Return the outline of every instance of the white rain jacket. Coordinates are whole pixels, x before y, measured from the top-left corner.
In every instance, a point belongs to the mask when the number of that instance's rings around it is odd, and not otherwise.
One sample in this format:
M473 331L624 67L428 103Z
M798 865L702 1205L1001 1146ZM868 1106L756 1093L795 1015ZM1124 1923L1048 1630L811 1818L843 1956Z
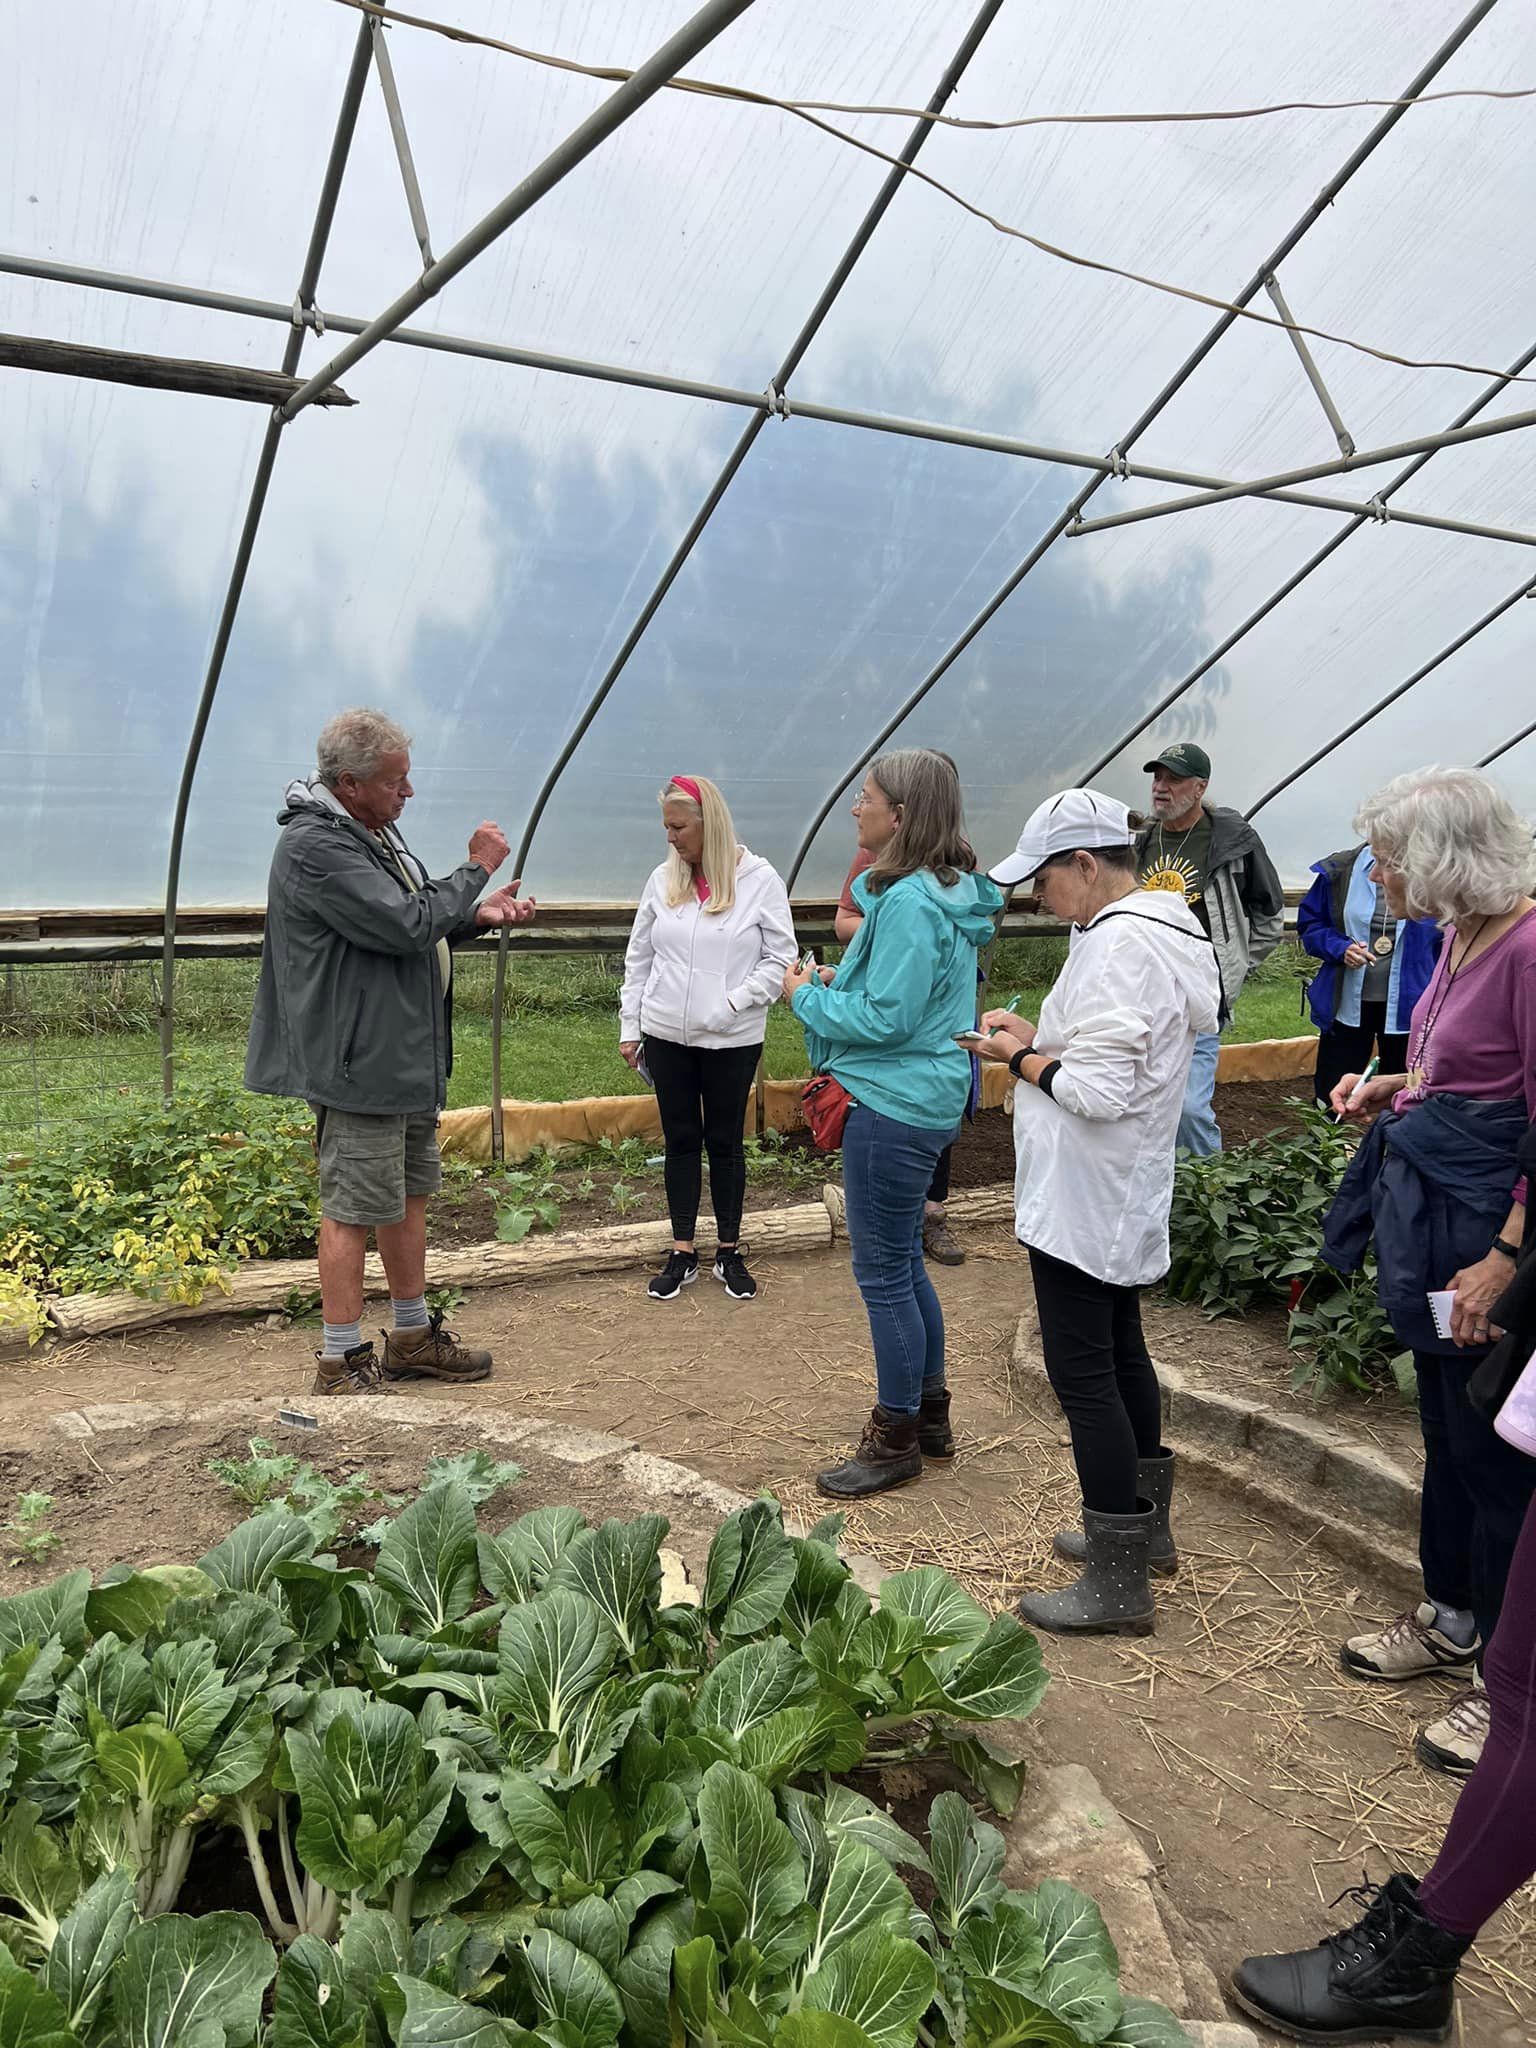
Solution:
M797 950L786 886L767 860L742 848L738 861L735 902L729 910L712 916L693 896L677 907L666 904L666 863L650 875L639 904L627 950L620 1002L620 1039L628 1043L645 1035L705 1050L761 1043L768 1009L781 993L784 974Z
M1136 890L1073 933L1067 962L1041 1011L1033 1050L1059 1062L1050 1093L1024 1083L1014 1089L1016 1233L1020 1241L1112 1285L1145 1285L1165 1275L1170 1263L1168 1228L1176 1135L1196 1034L1216 1032L1221 987L1213 946L1190 909L1167 892Z

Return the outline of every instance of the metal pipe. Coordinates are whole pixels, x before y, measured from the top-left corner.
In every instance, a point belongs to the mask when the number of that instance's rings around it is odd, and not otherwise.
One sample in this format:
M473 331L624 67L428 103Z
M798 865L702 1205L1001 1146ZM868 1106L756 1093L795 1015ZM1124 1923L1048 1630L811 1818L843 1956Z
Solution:
M1262 288L1264 279L1276 271L1429 84L1491 10L1497 0L1479 0L1416 75L1399 100L1375 124L1237 296L1233 309L1222 314L1117 445L1117 454L1130 447L1155 420L1238 318L1242 307ZM817 834L844 789L858 776L1019 587L1100 486L1103 475L1096 475L1079 491L1048 532L964 630L825 798L797 849L786 879L792 888Z
M1475 623L1343 729L1262 795L1244 814L1250 819L1304 775L1511 609L1518 602L1536 591L1536 576L1528 579Z
M376 17L369 17L373 35L373 55L385 103L413 229L424 265L430 267L433 261L428 223L384 30L384 23Z
M1486 768L1516 746L1536 733L1536 721L1532 721L1484 757L1476 764L1480 770Z
M161 1005L162 1092L168 1101L174 1090L174 993L176 909L187 819L197 766L222 671L276 457L281 430L281 420L274 414L265 432L237 550L186 749L172 821L165 896ZM372 36L366 16L355 44L295 300L295 317L311 311L368 73ZM306 330L300 318L294 317L282 357L282 373L292 376L297 369Z
M755 416L747 424L544 779L527 819L514 862L514 873L522 873L535 834L559 780L674 583L824 321L935 125L927 117L918 119L830 277L775 372L767 393L754 396ZM1002 0L985 0L927 103L926 116L942 111L1002 5ZM504 927L499 944L493 1005L492 1070L493 1102L500 1105L500 1030L508 935ZM501 1115L492 1114L493 1157L499 1157Z
M941 423L797 399L781 416L883 433L1084 470L1102 478L1113 474L1210 491L1230 483L1230 479L1168 466L1116 461L1094 452L1063 449ZM713 384L653 371L542 352L439 331L405 327L388 336L389 343L729 405L765 416L776 408L765 392ZM0 252L0 271L292 324L291 306ZM1295 489L1261 493L1270 500L1363 518L1374 515L1368 505L1356 500ZM1529 544L1536 538L1429 515L1398 511L1393 516L1398 522ZM359 335L369 323L356 316L327 311L324 327Z
M278 411L279 419L287 423L440 290L491 245L637 111L684 66L752 5L754 0L705 0L704 6L645 61L492 210L462 236L359 335L318 371Z
M1347 456L1355 453L1355 445L1327 388L1304 335L1297 325L1283 294L1278 278L1272 276L1265 282L1265 289L1286 325L1305 374L1324 411L1342 453Z
M1090 521L1075 521L1068 531L1073 537L1282 489L1362 468L1478 441L1536 425L1536 410L1528 410L1379 448L1360 451L1333 460L1246 483L1235 483L1207 492L1132 509ZM1381 516L1396 519L1402 515L1383 512Z
M1370 514L1360 513L1338 531L1253 612L1086 769L1080 778L1083 783L1090 783L1179 700L1328 559L1369 521ZM1536 345L1517 358L1506 373L1489 384L1453 422L1456 427L1468 422L1505 390L1536 358ZM1433 459L1433 450L1417 456L1377 493L1383 503L1410 481Z

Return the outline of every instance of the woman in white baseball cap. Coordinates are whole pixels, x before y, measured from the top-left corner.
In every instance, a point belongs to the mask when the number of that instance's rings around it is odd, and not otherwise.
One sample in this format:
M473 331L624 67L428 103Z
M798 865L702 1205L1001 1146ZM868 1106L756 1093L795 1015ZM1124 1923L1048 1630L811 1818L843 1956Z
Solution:
M981 1057L1006 1062L1015 1078L1016 1234L1030 1256L1047 1374L1067 1417L1083 1499L1083 1530L1057 1534L1057 1554L1085 1564L1080 1579L1059 1592L1024 1595L1018 1610L1031 1625L1055 1631L1147 1633L1154 1624L1148 1569L1170 1573L1177 1562L1168 1522L1174 1456L1161 1443L1161 1390L1140 1327L1139 1290L1167 1273L1175 1136L1196 1035L1216 1028L1221 989L1211 941L1182 901L1137 887L1133 825L1125 804L1090 789L1068 789L1048 799L1030 816L1014 854L991 871L1005 887L1032 879L1045 909L1073 926L1068 959L1035 1024L1000 1009L982 1017Z

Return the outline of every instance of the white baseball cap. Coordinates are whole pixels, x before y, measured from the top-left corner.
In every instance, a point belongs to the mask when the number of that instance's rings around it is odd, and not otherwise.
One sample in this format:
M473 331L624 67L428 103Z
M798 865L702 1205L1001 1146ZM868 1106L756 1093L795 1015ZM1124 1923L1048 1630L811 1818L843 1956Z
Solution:
M1031 878L1053 855L1074 850L1130 846L1136 842L1125 803L1091 789L1071 788L1046 799L1029 817L1013 854L990 870L990 880L1008 887Z

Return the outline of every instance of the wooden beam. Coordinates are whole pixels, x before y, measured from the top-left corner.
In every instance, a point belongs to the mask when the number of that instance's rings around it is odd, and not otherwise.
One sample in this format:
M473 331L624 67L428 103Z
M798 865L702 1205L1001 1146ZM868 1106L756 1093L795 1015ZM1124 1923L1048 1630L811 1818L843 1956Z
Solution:
M273 405L281 404L300 387L302 379L258 368L75 345L45 339L0 333L0 368L8 368ZM321 405L351 406L356 402L338 386L331 386L314 401Z

